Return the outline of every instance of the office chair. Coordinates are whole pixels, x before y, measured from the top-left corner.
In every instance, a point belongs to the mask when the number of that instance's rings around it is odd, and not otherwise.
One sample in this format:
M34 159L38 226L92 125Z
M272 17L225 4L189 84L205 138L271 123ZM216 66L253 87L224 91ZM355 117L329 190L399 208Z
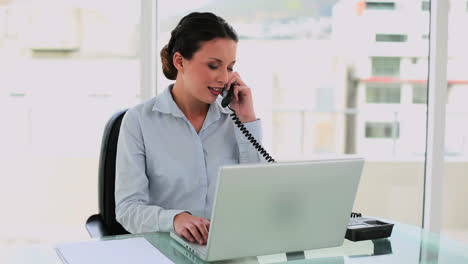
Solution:
M129 233L115 220L115 198L114 194L115 188L115 173L117 146L121 123L124 116L127 110L125 109L116 113L110 118L105 127L102 139L99 163L98 182L98 192L99 214L96 214L89 217L86 222L86 228L89 234L93 238L95 238L112 235L127 234Z

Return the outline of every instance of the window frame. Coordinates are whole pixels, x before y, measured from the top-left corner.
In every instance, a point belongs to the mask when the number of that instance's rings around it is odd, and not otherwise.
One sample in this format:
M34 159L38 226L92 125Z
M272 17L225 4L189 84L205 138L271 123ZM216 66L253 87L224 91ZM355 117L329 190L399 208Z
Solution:
M424 180L423 207L422 227L436 233L440 233L441 228L443 196L444 160L445 130L446 107L447 67L448 31L449 2L445 0L430 0L431 4L429 13L430 17L429 59L427 127L426 148L426 159Z
M140 0L141 11L140 20L140 70L140 92L139 97L142 102L151 98L157 94L158 61L157 44L157 38L159 31L157 13L158 7L157 0Z

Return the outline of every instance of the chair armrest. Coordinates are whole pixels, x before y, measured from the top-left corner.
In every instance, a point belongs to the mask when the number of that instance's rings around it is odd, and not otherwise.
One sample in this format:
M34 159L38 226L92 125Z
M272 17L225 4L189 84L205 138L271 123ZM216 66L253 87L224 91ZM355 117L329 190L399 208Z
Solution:
M94 214L96 215L92 215L87 219L86 224L86 228L89 234L92 238L99 238L101 237L110 235L106 227L105 226L101 216L98 214Z

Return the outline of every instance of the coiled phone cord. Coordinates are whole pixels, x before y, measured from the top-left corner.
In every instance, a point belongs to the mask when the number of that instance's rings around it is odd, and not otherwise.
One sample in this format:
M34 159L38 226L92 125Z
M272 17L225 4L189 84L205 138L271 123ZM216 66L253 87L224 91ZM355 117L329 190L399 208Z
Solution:
M245 136L257 150L265 159L268 162L275 162L275 161L272 157L257 141L239 119L234 110L230 108L233 113L230 114L231 117L235 124Z
M351 218L355 218L362 217L362 214L360 213L352 212L350 216Z

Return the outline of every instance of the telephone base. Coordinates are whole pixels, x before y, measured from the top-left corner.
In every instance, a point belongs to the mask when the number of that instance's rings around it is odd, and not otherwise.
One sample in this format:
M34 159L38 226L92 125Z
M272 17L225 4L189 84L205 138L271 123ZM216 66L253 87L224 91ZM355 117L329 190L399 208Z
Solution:
M387 223L376 219L364 217L358 217L356 218L350 218L350 219L346 233L345 238L351 241L373 240L376 239L386 238L391 236L392 231L394 224Z

